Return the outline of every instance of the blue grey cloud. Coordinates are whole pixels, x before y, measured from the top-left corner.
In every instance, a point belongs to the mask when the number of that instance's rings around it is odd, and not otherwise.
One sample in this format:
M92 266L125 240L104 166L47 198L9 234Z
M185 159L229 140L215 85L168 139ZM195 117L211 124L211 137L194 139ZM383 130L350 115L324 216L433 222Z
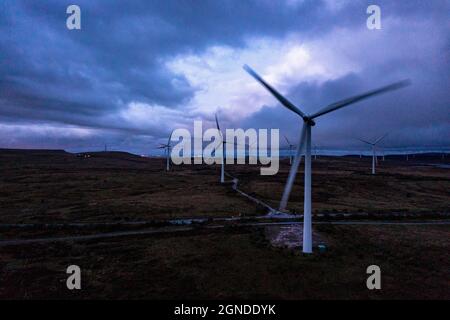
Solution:
M0 147L43 147L68 148L76 146L98 146L106 142L136 152L148 152L148 146L166 135L179 117L181 122L202 116L186 112L186 107L201 88L194 86L184 75L170 71L164 63L180 55L200 55L210 47L219 46L245 50L250 38L282 39L292 33L305 42L319 40L331 35L334 29L356 30L365 25L368 1L342 1L341 7L329 1L140 1L76 1L82 11L82 31L71 31L66 28L66 9L72 2L49 0L45 1L5 0L0 4L0 110ZM337 52L341 56L348 54L363 67L339 78L321 83L309 82L296 83L287 95L310 111L351 94L403 77L411 77L415 86L393 96L381 97L323 119L317 129L317 139L324 144L344 146L355 136L372 137L387 129L397 131L388 142L394 145L449 145L450 130L448 85L449 81L448 1L376 1L382 9L382 19L399 21L401 32L385 30L377 45ZM226 124L259 127L280 127L293 137L296 133L297 123L290 113L272 105L243 120ZM161 106L175 112L168 118L173 122L154 121L149 126L123 121L121 114L134 102ZM67 135L56 137L61 132L56 129L39 131L39 126L66 129ZM90 129L90 135L82 135L73 128ZM408 29L424 31L415 37L408 34ZM410 50L423 44L428 50ZM28 124L34 128L27 133ZM335 49L331 43L328 50ZM13 131L14 125L21 129Z

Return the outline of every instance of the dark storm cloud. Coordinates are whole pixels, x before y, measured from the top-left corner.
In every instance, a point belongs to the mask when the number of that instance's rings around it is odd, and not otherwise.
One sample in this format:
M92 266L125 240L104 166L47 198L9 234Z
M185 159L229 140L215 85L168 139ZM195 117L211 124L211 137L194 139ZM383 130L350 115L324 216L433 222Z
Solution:
M361 62L364 67L360 70L323 83L302 82L291 88L286 95L307 113L312 113L329 104L359 93L405 78L412 80L412 86L364 101L329 114L317 119L317 125L314 129L314 140L317 145L340 148L362 146L357 137L372 141L389 131L388 137L382 142L386 147L399 148L417 148L424 147L437 148L450 146L450 73L450 55L449 26L442 12L449 5L443 4L440 8L436 2L430 4L408 3L404 6L397 2L385 4L395 7L398 17L403 22L391 30L385 30L385 36L350 54L352 59ZM293 140L298 138L301 122L297 116L280 105L264 108L240 124L245 127L263 127L282 128L282 132ZM338 55L346 55L345 44L331 49ZM354 42L359 43L359 38L353 39L340 39L347 43ZM383 12L387 11L383 5Z
M448 146L450 134L450 120L447 89L443 86L428 85L419 78L415 78L413 86L349 106L345 108L318 118L313 129L313 138L314 144L324 147L340 148L351 147L361 147L361 143L356 139L374 140L387 132L389 134L382 144L387 147L400 148L435 147ZM351 74L335 80L326 82L321 85L305 83L298 84L287 96L306 112L313 113L332 103L355 94L361 93L374 88L375 79L383 79L384 69L378 70L365 70L366 78L356 74ZM274 128L280 128L281 134L286 135L291 141L298 141L302 121L298 116L280 105L273 107L266 106L253 116L240 123L243 127ZM441 79L445 85L449 79ZM377 85L388 84L385 80ZM417 94L417 90L427 94Z
M387 147L406 148L449 146L450 132L449 94L448 90L449 76L445 70L450 70L450 63L444 63L440 72L433 73L433 79L428 78L430 70L423 69L418 73L400 72L409 76L413 81L412 86L366 100L318 118L317 123L313 130L315 144L327 147L333 147L362 146L357 139L374 140L389 131L388 136L382 144ZM313 113L330 104L348 97L392 82L392 69L389 65L383 66L370 67L357 74L349 74L340 78L320 84L314 83L300 83L289 91L287 96L306 113ZM287 135L292 140L297 140L302 123L299 117L280 105L274 107L266 107L240 124L244 127L281 128L281 133Z
M171 73L165 66L167 59L183 54L200 54L209 47L215 45L245 47L247 37L266 37L281 38L292 32L300 33L304 41L319 38L334 28L350 28L365 25L367 1L350 1L341 6L330 6L324 1L210 1L75 1L82 9L82 31L69 31L66 27L66 7L73 2L57 1L20 1L2 0L0 17L0 122L7 124L45 123L64 126L70 125L105 130L99 134L98 141L141 143L140 138L129 138L135 135L146 135L158 138L166 133L161 126L140 126L122 121L115 115L126 109L131 101L163 106L169 109L181 110L200 88L193 87L183 75ZM383 17L394 17L409 23L425 21L432 26L442 23L448 27L446 1L377 1L383 9ZM319 86L312 83L301 83L291 91L298 95L298 100L312 106L319 106L341 97L343 93L361 90L375 83L366 79L362 74L353 74ZM425 72L423 82L428 82L427 92L433 92L425 98L415 98L413 106L405 96L403 104L419 110L422 103L428 103L433 110L432 117L421 124L433 126L437 120L444 128L449 118L445 115L448 93L441 88L449 81L442 71L449 66L439 63L437 72ZM403 61L396 56L373 71L368 63L366 76L377 77L387 70L392 74L396 69L401 75L409 63L420 65L421 61ZM256 126L262 126L266 114L270 115L275 109L264 110L246 122ZM401 123L412 130L425 115L419 112L419 116ZM68 137L54 143L61 147L70 144ZM81 137L74 136L73 143L85 142ZM338 125L329 119L329 130ZM19 139L27 140L27 134L22 132ZM346 114L350 119L352 115L343 110L342 119ZM347 136L354 135L349 126ZM430 52L431 56L443 52ZM433 95L432 101L426 99Z

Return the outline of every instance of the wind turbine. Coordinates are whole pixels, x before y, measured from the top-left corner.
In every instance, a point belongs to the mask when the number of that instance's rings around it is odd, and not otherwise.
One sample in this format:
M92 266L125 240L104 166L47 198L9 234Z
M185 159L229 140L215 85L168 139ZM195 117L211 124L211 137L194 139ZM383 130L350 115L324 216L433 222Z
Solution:
M220 182L222 183L226 182L224 181L225 171L225 154L226 144L229 143L233 145L236 144L233 142L229 142L225 140L221 131L218 119L217 114L215 114L215 118L217 130L219 131L221 138L222 152L221 175ZM255 144L254 143L250 145L246 144L242 144L236 143L237 147L238 146L249 147L249 148L253 146Z
M288 143L289 151L289 159L291 165L292 163L292 150L295 145L291 144L287 137L284 134L284 137L287 143Z
M300 162L303 148L305 148L304 202L303 244L303 253L312 253L311 207L311 129L315 124L314 119L326 114L375 95L401 88L409 84L409 81L406 80L386 86L355 96L345 99L329 105L310 116L304 113L267 83L252 69L245 64L243 67L249 74L269 91L281 104L301 117L303 121L303 125L293 165L291 167L280 205L280 210L284 210L286 206Z
M173 130L170 134L167 144L159 144L161 145L157 148L160 149L165 149L166 157L166 171L169 171L170 169L170 159L171 139L173 132Z
M317 158L317 145L314 145L314 160L318 159Z
M388 133L385 134L377 139L373 142L365 141L367 140L357 139L364 143L368 144L372 146L372 154L373 152L372 161L372 174L374 175L376 174L375 169L376 165L378 164L376 152L376 147L377 143L378 143L388 135Z
M218 119L217 114L215 114L215 118L217 130L219 131L221 138L222 153L221 169L221 173L220 182L222 183L226 182L224 181L225 171L225 147L226 141L225 141L222 133L220 128Z

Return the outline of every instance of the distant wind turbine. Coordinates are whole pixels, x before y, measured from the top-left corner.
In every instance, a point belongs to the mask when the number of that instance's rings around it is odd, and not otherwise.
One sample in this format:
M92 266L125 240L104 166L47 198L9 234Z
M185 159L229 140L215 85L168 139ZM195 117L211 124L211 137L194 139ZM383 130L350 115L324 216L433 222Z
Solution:
M314 145L314 160L318 159L317 158L317 145Z
M234 145L240 146L245 148L246 147L250 148L251 147L255 144L255 142L250 145L246 144L242 144L231 142L229 142L225 140L220 128L219 122L217 114L215 114L215 118L217 130L219 131L221 138L222 152L221 175L220 182L222 183L226 182L224 181L225 171L225 147L227 143Z
M378 163L377 160L376 149L376 145L389 134L387 133L377 139L373 142L365 141L367 140L357 139L364 143L368 144L372 146L372 154L373 152L372 159L372 174L375 175L376 173L376 172L375 168ZM383 157L384 159L384 156Z
M217 130L218 130L221 136L222 155L221 168L221 173L220 182L222 183L226 182L224 181L225 171L225 146L226 142L221 131L218 119L217 114L215 114L215 118Z
M303 253L312 253L311 207L311 127L315 125L314 119L331 112L365 99L385 92L401 88L409 84L407 80L399 82L374 90L331 104L311 115L307 115L278 92L267 83L253 70L249 66L244 65L244 69L255 79L269 91L281 104L301 117L303 121L303 127L301 131L301 136L297 148L296 154L293 165L291 166L288 178L280 205L280 210L284 210L286 206L295 178L300 162L303 148L305 148L305 165L304 188L304 212L303 235Z
M165 149L166 157L166 171L169 171L170 169L170 157L171 143L171 139L173 132L173 130L170 134L167 144L159 144L161 145L157 148L160 149Z
M289 159L291 165L292 163L292 151L294 146L295 148L295 145L291 144L287 137L284 134L284 137L287 143L288 143L289 153Z

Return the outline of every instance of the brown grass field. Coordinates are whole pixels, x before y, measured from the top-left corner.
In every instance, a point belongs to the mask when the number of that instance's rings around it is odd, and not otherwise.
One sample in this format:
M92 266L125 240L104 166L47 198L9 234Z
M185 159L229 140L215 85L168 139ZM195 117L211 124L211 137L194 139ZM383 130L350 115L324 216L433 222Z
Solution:
M0 299L215 299L450 299L450 225L315 225L315 232L326 240L327 252L303 256L298 249L272 247L262 226L242 226L228 224L221 228L193 227L185 231L79 241L68 241L0 246ZM3 240L88 234L117 231L119 227L66 228L16 227L5 224L34 223L38 224L149 221L188 217L211 217L254 216L265 214L266 210L232 191L231 183L222 185L218 182L219 167L182 165L164 173L164 159L140 157L118 152L92 153L90 159L59 151L26 151L0 150L0 233ZM407 213L421 219L436 219L436 214L450 214L450 169L434 167L431 163L448 163L448 159L418 157L408 162L398 158L387 158L379 163L377 176L370 176L370 158L336 157L323 157L313 162L313 207L315 213L366 213L378 219L388 218L391 213ZM289 167L284 161L277 176L260 176L258 166L227 166L227 171L239 178L241 189L275 207L280 198ZM72 263L82 268L82 290L70 291L65 287L66 269ZM382 271L382 290L367 290L365 283L367 278L366 267L372 264L379 265ZM302 212L302 182L301 171L292 194L289 211ZM129 230L144 228L136 226Z

